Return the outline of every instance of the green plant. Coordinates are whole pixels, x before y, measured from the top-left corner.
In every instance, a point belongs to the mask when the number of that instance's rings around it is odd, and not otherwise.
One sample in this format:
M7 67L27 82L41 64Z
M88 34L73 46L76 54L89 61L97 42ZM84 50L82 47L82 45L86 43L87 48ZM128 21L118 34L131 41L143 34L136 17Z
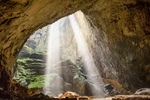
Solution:
M34 52L32 48L27 45L24 45L22 50L25 52L28 52L30 54Z
M37 76L34 75L29 77L32 79L30 79L31 81L29 85L28 84L28 88L43 88L44 86L44 75L35 75Z

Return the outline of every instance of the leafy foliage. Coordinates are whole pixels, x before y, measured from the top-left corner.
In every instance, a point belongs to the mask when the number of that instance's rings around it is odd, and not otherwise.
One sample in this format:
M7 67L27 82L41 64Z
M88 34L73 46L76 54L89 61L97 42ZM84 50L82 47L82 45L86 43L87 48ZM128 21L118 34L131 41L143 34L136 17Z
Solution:
M30 54L34 52L32 48L27 45L24 45L23 49L21 50L24 52L28 52Z
M43 88L44 86L44 75L38 75L34 76L35 75L31 76L31 81L29 85L28 84L28 88Z
M34 67L34 64L39 64L40 66L44 66L44 65L41 61L41 64L40 61L36 61L38 62L36 63L34 59L26 58L22 58L24 59L18 59L17 62L18 64L14 79L19 83L28 87L29 88L42 88L44 85L44 75L36 75L34 74L36 73L31 70L30 69L29 65L32 64L33 64Z

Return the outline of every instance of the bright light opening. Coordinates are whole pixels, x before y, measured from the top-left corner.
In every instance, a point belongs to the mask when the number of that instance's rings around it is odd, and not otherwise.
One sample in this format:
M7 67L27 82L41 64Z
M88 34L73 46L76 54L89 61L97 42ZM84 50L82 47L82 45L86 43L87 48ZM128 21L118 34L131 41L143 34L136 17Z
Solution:
M77 58L81 57L83 62L84 68L87 74L86 76L83 76L85 80L88 80L88 87L91 92L93 96L100 95L101 95L102 98L104 95L103 90L102 92L101 86L103 83L100 75L93 60L93 58L90 52L89 51L87 44L85 40L78 24L75 18L74 14L67 17L61 19L51 25L48 26L49 32L48 42L47 59L47 64L45 74L45 80L44 93L48 95L52 95L56 96L62 93L66 92L64 89L66 85L72 87L70 84L73 83L74 79L78 77L79 75L71 76L73 80L70 82L71 81L70 79L68 83L65 82L61 75L66 74L67 72L68 76L65 76L66 80L68 80L70 72L66 66L67 65L63 65L62 60L63 59L71 59L71 57L66 58L63 58L68 56L64 55L63 53L67 53L67 50L62 51L68 47L62 49L62 46L67 45L67 42L64 37L69 38L68 36L72 34L74 39L75 36L75 43L78 49L79 55ZM86 91L84 86L85 82L82 82L80 81L79 89L81 89L81 91ZM64 29L63 27L67 27L66 29L71 30L70 32L69 30L69 35L63 33ZM65 26L64 23L67 20L70 26ZM75 51L75 47L74 46L74 50L70 51L72 52L71 56L75 53L73 53ZM53 80L51 79L52 75L57 76ZM74 74L73 70L70 69L72 75ZM77 65L76 67L78 70L79 71L81 70L80 69ZM71 68L73 68L75 67L72 63ZM56 71L57 69L57 73L53 73L56 72ZM78 12L76 13L80 13L82 12ZM68 54L70 52L69 50ZM74 85L76 84L71 84Z

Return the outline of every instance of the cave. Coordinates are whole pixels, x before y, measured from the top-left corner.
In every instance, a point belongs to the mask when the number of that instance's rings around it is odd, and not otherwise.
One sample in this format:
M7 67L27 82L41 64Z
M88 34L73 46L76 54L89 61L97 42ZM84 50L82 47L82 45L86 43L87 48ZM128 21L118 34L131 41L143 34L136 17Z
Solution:
M45 0L44 2L41 0L0 0L0 42L0 99L19 99L32 100L32 98L40 98L44 100L55 99L47 97L43 94L29 95L35 92L33 89L28 89L24 86L14 80L15 73L17 68L17 61L19 53L25 47L23 47L27 40L35 31L55 22L64 17L74 13L80 10L84 15L76 14L76 19L82 32L85 33L90 32L90 34L84 34L84 37L87 44L89 50L98 69L97 69L100 74L105 85L111 88L111 86L119 91L119 95L124 95L124 100L128 100L128 98L131 98L139 100L143 98L146 100L150 99L150 96L146 95L134 95L136 90L140 89L144 91L150 91L150 26L150 0L132 0L128 1L118 0L74 0L70 1L60 0L52 1L54 0ZM114 100L120 100L120 97L111 98ZM31 56L34 57L38 55L34 54ZM82 24L86 22L86 25ZM85 19L83 21L82 17Z

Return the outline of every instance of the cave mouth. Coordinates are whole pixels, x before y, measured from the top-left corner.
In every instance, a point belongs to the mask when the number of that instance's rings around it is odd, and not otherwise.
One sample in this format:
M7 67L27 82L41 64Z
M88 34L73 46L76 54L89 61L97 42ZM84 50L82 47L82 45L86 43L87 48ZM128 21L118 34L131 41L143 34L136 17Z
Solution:
M88 34L89 33L85 32L79 28L83 28L78 24L78 16L84 16L84 14L80 11L78 11L78 12L60 19L54 23L50 25L48 25L34 32L34 34L27 40L19 54L17 62L18 64L17 70L16 70L14 78L18 83L31 89L39 90L39 92L52 96L57 96L62 93L64 93L68 91L72 91L78 93L76 94L82 95L95 96L104 97L105 92L107 92L103 90L104 84L96 66L94 62L91 54L88 48L86 41L84 37L84 34ZM81 17L80 20L87 20L83 18L85 17Z

